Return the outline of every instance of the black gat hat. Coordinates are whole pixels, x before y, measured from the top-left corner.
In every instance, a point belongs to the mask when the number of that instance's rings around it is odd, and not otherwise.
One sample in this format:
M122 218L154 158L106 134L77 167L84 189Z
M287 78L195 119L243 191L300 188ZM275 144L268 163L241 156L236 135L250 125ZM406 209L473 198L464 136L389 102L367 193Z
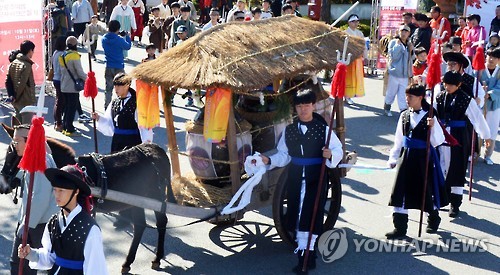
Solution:
M443 53L443 58L446 62L451 61L457 62L457 63L461 64L464 69L468 67L470 64L469 65L469 60L463 55L465 54L454 52L448 52L444 54Z
M53 187L75 190L73 189L79 189L81 194L84 196L89 196L91 193L90 187L85 183L83 171L76 165L67 165L60 169L54 168L49 168L45 170L45 175L50 182Z

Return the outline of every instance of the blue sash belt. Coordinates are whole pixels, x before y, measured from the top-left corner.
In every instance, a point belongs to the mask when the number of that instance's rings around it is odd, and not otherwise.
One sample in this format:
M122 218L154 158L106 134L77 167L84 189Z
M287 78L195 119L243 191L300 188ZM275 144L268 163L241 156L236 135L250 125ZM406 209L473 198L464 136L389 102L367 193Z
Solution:
M433 200L434 204L437 208L441 207L440 203L440 199L439 186L444 186L445 182L444 176L440 165L439 160L436 149L431 145L430 147L432 168L434 168L433 179L433 195L434 193ZM426 146L426 141L418 139L405 137L404 143L404 147L410 149L426 149L427 145Z
M137 129L125 129L115 128L114 130L114 134L127 135L134 135L139 134L139 130Z
M291 161L294 165L304 166L313 165L317 165L322 164L323 160L323 158L307 158L293 157L292 156Z
M441 122L447 127L454 128L461 128L466 127L466 121L464 120L453 120L446 122L442 120Z
M70 269L79 270L83 270L83 266L84 262L82 261L80 261L70 260L59 257L56 254L55 264L59 265L58 266Z

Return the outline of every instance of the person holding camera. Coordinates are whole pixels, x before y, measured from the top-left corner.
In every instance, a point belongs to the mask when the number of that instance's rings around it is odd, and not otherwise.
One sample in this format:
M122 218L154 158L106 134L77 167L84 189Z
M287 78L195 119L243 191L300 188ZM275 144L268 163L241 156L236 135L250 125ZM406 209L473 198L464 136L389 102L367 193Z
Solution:
M124 73L124 55L123 53L131 48L131 40L130 36L123 32L120 32L120 23L115 20L111 20L108 25L108 32L103 37L101 42L104 52L106 62L105 75L106 88L105 91L105 110L111 101L113 88L113 78L119 73Z

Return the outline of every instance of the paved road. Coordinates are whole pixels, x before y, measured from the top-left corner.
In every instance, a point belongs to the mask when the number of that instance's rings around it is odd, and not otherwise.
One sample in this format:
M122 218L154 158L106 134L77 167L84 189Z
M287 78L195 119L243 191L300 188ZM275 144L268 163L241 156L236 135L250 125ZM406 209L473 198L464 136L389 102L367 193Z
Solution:
M472 202L464 201L462 216L452 221L445 212L441 212L442 222L438 234L430 235L425 233L418 239L418 211L410 211L409 236L415 238L404 243L391 244L384 241L384 234L393 228L389 209L387 205L395 173L391 171L367 170L351 170L342 182L343 194L342 208L336 228L343 229L347 237L348 248L345 256L331 263L318 262L318 269L310 274L376 274L399 273L460 274L466 273L485 274L499 273L500 239L499 183L500 171L497 166L487 166L480 161L475 168L474 198ZM168 230L164 259L161 263L161 270L155 271L149 267L154 255L156 232L147 228L130 274L289 274L296 261L292 247L280 240L273 226L272 210L268 207L246 213L243 219L234 226L218 227L208 223ZM345 109L347 132L347 150L356 150L359 154L359 164L384 165L390 149L397 120L396 116L390 118L381 116L382 96L382 81L378 79L366 79L367 96L355 100L357 105ZM131 228L116 230L112 224L114 218L98 213L97 220L103 231L108 269L111 274L118 274L131 240ZM18 207L12 203L10 196L4 195L0 197L0 218L3 222L0 226L0 274L8 274L8 260ZM91 125L74 123L86 136L72 139L52 130L53 119L47 114L46 119L50 124L47 128L47 135L55 137L73 146L79 155L93 151ZM183 121L196 115L196 108L174 107L175 125L180 149L185 150ZM487 251L463 252L462 243L478 243L486 243ZM164 121L155 131L155 142L163 146L167 142ZM104 71L102 61L94 65L100 92L104 87ZM193 219L170 215L169 226L183 225ZM110 147L110 138L98 135L100 152L107 152ZM132 59L139 60L145 55L145 51L134 47L129 54ZM9 109L2 106L0 110L1 121L8 122ZM5 134L0 134L0 148L4 150L9 141ZM99 93L97 100L98 111L103 111L103 94ZM500 164L500 154L498 148L492 157L495 162ZM85 112L89 111L90 102L82 98ZM181 158L181 166L185 169L190 169L186 159ZM184 102L178 96L175 100L176 105L183 106ZM138 63L131 61L127 65L127 72ZM148 223L154 224L152 213L148 211ZM53 98L47 98L46 106L53 104ZM462 252L447 252L447 246ZM384 244L387 249L397 252L381 252ZM98 52L98 58L102 60L102 52Z

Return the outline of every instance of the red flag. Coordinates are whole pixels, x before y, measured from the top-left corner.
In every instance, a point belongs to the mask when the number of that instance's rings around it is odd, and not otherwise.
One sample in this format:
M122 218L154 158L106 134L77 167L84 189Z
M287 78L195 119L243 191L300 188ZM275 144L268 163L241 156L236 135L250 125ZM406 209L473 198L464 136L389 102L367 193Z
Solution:
M338 62L336 66L335 72L333 78L332 77L331 92L331 96L334 98L343 98L345 94L346 81L347 69L347 65L340 62Z
M46 141L45 134L43 126L44 118L42 117L33 116L32 120L32 124L29 132L24 155L23 156L18 167L31 173L38 172L44 173L46 168Z
M485 60L484 48L481 46L480 45L477 49L472 62L473 69L474 69L479 72L479 71L484 70L486 69Z
M430 57L428 58L429 62L428 68L427 83L430 88L434 88L433 87L441 82L441 66L442 60L441 53L439 45L438 46L437 51L432 50L430 53Z
M87 75L88 75L86 82L85 80L84 91L84 96L88 98L89 97L94 98L97 96L98 92L96 81L95 74L93 71L89 71Z

